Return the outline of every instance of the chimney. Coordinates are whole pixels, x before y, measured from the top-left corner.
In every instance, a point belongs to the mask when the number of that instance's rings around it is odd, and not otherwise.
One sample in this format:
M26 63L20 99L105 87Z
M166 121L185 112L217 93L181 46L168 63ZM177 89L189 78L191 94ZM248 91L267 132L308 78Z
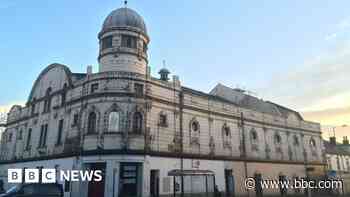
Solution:
M172 78L174 79L172 79L173 81L174 86L179 87L181 86L181 82L180 81L179 76L175 75L174 74Z
M334 146L336 146L336 137L330 137L330 144Z
M89 65L87 67L87 75L91 75L92 73L92 67L93 66Z
M349 141L347 136L344 136L343 139L343 145L349 145Z

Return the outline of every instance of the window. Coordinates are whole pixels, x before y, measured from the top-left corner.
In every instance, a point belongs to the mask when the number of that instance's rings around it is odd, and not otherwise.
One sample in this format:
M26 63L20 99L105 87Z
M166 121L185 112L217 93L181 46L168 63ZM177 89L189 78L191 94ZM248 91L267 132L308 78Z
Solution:
M91 134L96 132L96 125L97 117L95 112L91 112L88 117L88 133L90 133Z
M47 134L48 126L46 123L45 125L41 125L41 129L39 141L39 146L37 147L42 148L46 146L46 142Z
M63 106L66 102L67 88L67 84L65 83L63 87L62 93L61 96L61 105Z
M109 115L109 120L108 131L111 132L117 132L119 131L120 119L120 113L115 111L112 111Z
M253 141L257 141L258 140L258 136L256 131L254 130L256 129L252 129L251 132L251 138Z
M12 140L12 135L14 134L10 133L9 132L8 138L8 142L11 142Z
M146 42L143 42L143 52L146 53L148 49L147 44Z
M191 124L191 131L195 132L199 132L199 126L200 128L198 121L193 121Z
M122 41L121 45L122 47L133 48L137 48L137 38L134 36L126 35L122 35Z
M159 125L163 127L167 127L168 126L167 115L162 113L159 115Z
M52 91L51 87L46 90L46 93L45 98L46 96L44 103L44 108L43 112L45 113L50 111L51 107L51 98L52 100L51 95L51 91Z
M66 180L65 179L64 186L64 192L70 192L70 181Z
M144 89L143 91L144 87L143 84L141 84L135 83L134 85L135 95L139 97L142 96L143 96L143 93Z
M36 192L35 184L30 184L28 185L24 185L21 190L23 195L25 196L28 195L34 195Z
M23 131L21 130L20 129L18 136L18 140L22 140L23 135Z
M73 122L72 126L76 126L78 124L79 116L78 114L74 114L73 117Z
M317 147L316 146L316 141L312 138L311 137L309 144L310 142L310 146L313 148Z
M31 106L31 115L34 115L35 114L36 104L36 98L33 98L33 100Z
M141 113L139 112L135 112L133 118L133 132L137 133L141 133L142 132L143 122L143 117Z
M30 146L31 140L32 130L31 127L28 131L27 139L25 148L26 150L30 150L31 148L31 144Z
M278 134L276 134L275 137L275 142L276 144L280 144L281 142L281 136Z
M299 140L297 136L294 136L294 145L297 146L299 145Z
M113 36L106 36L108 37L104 37L102 40L102 50L109 48L113 48L112 47Z
M224 132L224 134L226 137L230 137L231 136L231 132L229 127L228 126L224 126L223 130Z
M340 160L338 155L336 159L337 165L337 170L340 171L341 169Z
M60 121L59 119L58 130L58 134L57 138L56 145L57 146L62 144L62 135L63 131L64 121L62 118Z
M98 83L95 83L91 85L91 93L95 93L98 89L99 87Z

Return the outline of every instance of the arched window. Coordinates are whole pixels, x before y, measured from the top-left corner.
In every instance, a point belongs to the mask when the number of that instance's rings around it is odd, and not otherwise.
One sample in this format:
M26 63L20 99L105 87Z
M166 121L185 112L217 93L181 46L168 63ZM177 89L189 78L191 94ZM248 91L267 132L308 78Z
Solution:
M47 112L51 109L51 94L52 90L50 86L46 91L45 98L46 96L44 103L44 110L42 111Z
M61 105L63 106L64 105L66 101L67 89L67 84L65 83L63 87L63 89L61 95Z
M34 97L32 101L31 108L31 115L34 115L35 114L36 104L36 98Z
M297 136L294 136L294 144L295 146L299 146L299 140Z
M108 125L108 131L111 132L117 132L121 129L119 129L120 123L120 113L115 111L113 111L109 114Z
M309 143L310 143L311 148L316 148L316 141L312 138L311 138Z
M167 114L166 114L163 112L162 111L159 115L159 126L166 127L168 127L168 121Z
M258 140L258 136L256 131L257 130L253 129L251 131L251 137L252 141L257 141Z
M132 127L133 125L132 129L133 127L133 132L137 133L141 133L142 132L143 124L143 117L141 113L139 112L135 112L133 116L133 123Z
M97 132L96 131L96 127L97 117L95 112L90 112L88 118L88 132L89 134Z
M199 134L200 130L200 126L198 122L199 121L193 121L190 126L192 132L198 132Z
M224 130L226 138L227 136L228 138L231 134L230 129L229 127L225 127Z
M278 134L276 134L275 137L275 143L277 144L281 144L281 142L282 140L280 135Z

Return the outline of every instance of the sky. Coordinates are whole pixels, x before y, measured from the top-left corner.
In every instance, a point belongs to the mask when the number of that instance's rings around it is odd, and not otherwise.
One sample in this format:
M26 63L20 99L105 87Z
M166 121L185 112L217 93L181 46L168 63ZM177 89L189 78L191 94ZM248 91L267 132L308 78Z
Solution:
M157 72L162 66L162 60L166 61L167 68L174 74L180 76L183 85L203 91L208 92L218 83L241 88L254 92L257 97L275 102L301 112L305 119L322 123L326 131L335 126L339 138L348 134L349 128L340 125L350 125L350 65L350 15L348 10L350 1L346 0L327 1L311 0L292 0L288 1L266 0L255 1L247 0L223 0L219 1L199 0L129 0L127 5L144 17L151 40L149 48L149 59L153 74L157 76ZM123 0L65 0L55 1L37 0L33 1L21 0L0 0L0 91L0 112L8 110L11 105L25 103L34 82L41 71L52 62L68 65L73 72L86 72L86 65L93 65L94 72L98 72L98 42L97 35L100 30L104 19L112 10L123 6ZM328 131L324 135L328 138Z

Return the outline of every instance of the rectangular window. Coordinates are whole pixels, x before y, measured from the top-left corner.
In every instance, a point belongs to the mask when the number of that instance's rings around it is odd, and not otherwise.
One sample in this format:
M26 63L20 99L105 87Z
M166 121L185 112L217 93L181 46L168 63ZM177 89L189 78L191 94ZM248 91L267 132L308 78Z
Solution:
M57 138L56 145L57 146L62 144L62 135L63 131L64 121L62 118L60 121L59 119L58 130L58 134Z
M78 114L74 114L73 118L73 122L72 127L76 126L78 123L79 115Z
M40 133L39 144L38 146L39 148L42 147L42 144L44 132L44 125L41 125Z
M99 87L98 83L95 83L91 85L91 93L93 93L97 91Z
M126 35L122 35L122 47L133 48L137 48L137 38L134 36Z
M48 124L46 124L44 128L45 133L44 131L43 147L44 146L45 147L46 146L47 136Z
M8 138L8 142L11 142L12 140L12 133L9 133Z
M159 126L166 127L168 126L167 115L165 114L160 114L159 119Z
M36 106L34 102L31 107L31 115L34 115L35 113L35 108Z
M46 124L44 125L42 125L41 128L39 143L39 148L42 148L46 146L46 142L47 134L48 125Z
M102 39L102 51L103 49L112 48L112 46L113 36L108 36Z
M61 95L61 106L64 106L66 102L67 94L66 90L63 90L63 93Z
M148 49L147 46L146 42L143 42L143 52L146 53Z
M64 187L64 192L70 192L70 181L65 180Z
M141 84L135 83L134 86L135 95L139 97L142 96L143 96L144 88L143 84Z
M30 146L31 140L32 130L31 127L28 131L28 134L26 144L26 150L30 150L31 148L31 144Z
M18 140L22 140L22 137L23 133L21 129L18 134Z

